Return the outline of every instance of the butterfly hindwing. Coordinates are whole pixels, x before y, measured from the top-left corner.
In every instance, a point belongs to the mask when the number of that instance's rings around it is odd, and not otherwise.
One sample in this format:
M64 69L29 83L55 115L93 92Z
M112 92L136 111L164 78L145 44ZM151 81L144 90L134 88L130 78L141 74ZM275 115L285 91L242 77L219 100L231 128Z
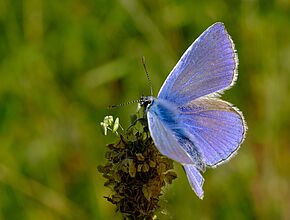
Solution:
M189 182L191 186L191 187L200 199L203 199L203 195L204 195L202 187L204 182L204 179L200 173L196 168L194 165L190 164L185 164L187 165L183 165L185 171Z
M203 97L195 100L179 108L180 112L179 117L179 123L183 124L186 131L197 148L203 155L203 160L207 166L213 167L229 159L238 149L244 139L245 133L247 128L241 112L228 103L219 99L216 99Z
M222 23L218 22L209 27L206 31L204 31L200 37L194 41L192 45L188 48L169 75L163 85L158 94L158 98L168 100L177 104L184 104L199 97L220 92L230 87L234 83L236 76L236 72L238 63L238 59L235 51L233 42Z

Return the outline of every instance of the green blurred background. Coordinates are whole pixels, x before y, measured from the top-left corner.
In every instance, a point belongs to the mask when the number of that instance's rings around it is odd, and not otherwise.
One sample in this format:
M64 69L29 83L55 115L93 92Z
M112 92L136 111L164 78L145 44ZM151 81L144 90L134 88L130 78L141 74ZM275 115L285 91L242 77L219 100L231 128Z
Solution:
M129 126L129 116L136 111L136 104L108 111L107 106L133 100L149 93L148 85L141 61L142 55L146 57L148 69L151 75L156 95L166 77L187 47L209 26L218 20L224 22L236 45L240 61L238 81L234 87L223 95L223 99L235 104L243 112L249 127L246 139L237 156L228 163L214 170L210 168L204 175L206 180L204 185L205 197L202 201L193 193L180 166L175 166L179 177L165 192L161 202L160 219L290 219L290 84L290 0L198 1L159 0L137 1L76 0L52 1L30 0L0 0L0 219L120 219L119 215L114 213L114 207L102 197L110 192L103 186L104 180L95 168L104 162L105 144L117 139L114 135L102 136L99 124L106 115L120 116L122 127Z

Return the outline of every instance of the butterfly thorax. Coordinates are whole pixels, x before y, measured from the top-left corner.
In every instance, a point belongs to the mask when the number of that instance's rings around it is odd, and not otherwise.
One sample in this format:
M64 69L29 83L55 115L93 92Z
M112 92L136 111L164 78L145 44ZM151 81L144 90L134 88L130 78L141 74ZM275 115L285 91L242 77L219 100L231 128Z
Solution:
M146 111L150 111L152 113L156 115L158 115L159 119L165 122L168 126L175 125L175 126L178 124L177 119L178 111L177 106L173 103L166 100L161 99L152 97L151 103L148 105L147 106Z
M177 106L173 103L163 99L156 98L152 96L141 96L140 101L140 105L144 107L146 114L149 110L152 114L158 115L159 119L166 122L170 124L177 124L176 117L178 115L178 111Z

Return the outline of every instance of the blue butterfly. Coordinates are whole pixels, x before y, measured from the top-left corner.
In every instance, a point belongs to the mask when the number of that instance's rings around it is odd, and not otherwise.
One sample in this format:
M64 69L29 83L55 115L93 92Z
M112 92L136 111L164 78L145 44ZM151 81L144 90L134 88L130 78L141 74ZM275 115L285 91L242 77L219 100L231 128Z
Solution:
M145 108L150 134L158 150L164 155L182 164L187 175L188 181L198 197L202 199L204 194L202 187L204 182L201 172L205 171L207 167L213 168L227 161L236 153L244 139L247 127L245 121L241 112L229 103L219 99L219 95L225 90L230 88L235 82L237 77L237 73L238 59L235 51L234 44L223 23L217 22L204 31L185 52L167 78L159 92L157 98L150 96L141 98L141 103Z

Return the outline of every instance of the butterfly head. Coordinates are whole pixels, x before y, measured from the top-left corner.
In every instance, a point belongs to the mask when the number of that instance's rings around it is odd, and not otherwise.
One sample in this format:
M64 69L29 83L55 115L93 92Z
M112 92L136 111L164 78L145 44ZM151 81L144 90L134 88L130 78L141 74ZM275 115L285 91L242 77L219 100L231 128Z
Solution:
M142 107L147 110L152 104L154 100L154 97L152 96L141 96L140 101L141 102L139 102Z

